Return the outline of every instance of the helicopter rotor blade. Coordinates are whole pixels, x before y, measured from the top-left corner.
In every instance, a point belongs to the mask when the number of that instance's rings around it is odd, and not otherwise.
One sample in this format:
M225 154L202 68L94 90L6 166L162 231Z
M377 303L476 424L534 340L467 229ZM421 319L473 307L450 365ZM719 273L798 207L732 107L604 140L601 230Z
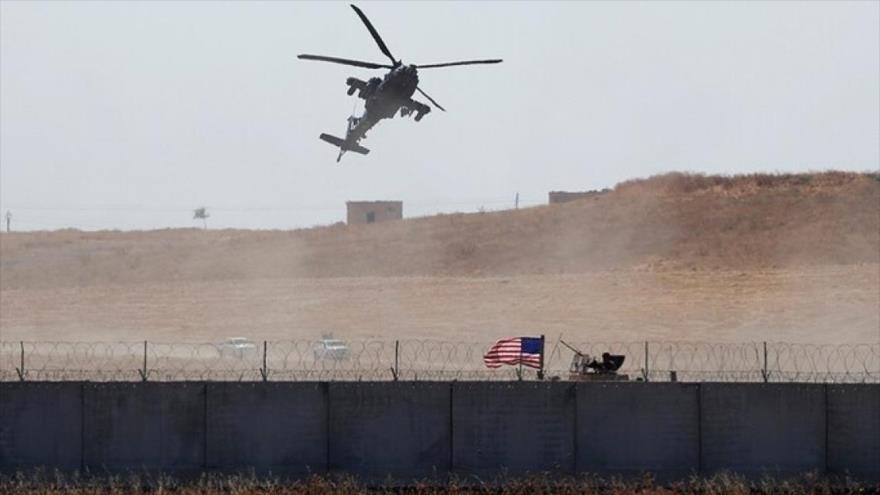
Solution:
M378 45L380 49L392 62L396 67L397 62L372 24L363 12L363 11L353 4L351 6L363 22Z
M416 65L417 69L429 68L433 68L455 66L464 65L487 64L492 64L499 63L503 61L502 59L489 59L485 60L481 60L461 61L444 63L421 65Z
M416 87L416 90L425 97L436 107L442 111L446 112L446 110L430 96L418 87Z
M368 62L333 57L305 54L300 54L297 58L305 60L311 60L328 62L359 67L371 69L381 69L385 68L390 70L393 66Z

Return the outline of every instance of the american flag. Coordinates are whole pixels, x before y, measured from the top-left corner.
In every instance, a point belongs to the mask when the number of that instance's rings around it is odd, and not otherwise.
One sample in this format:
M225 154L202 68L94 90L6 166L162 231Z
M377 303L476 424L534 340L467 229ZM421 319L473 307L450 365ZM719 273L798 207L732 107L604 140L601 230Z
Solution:
M542 339L539 337L517 337L498 340L492 347L483 357L485 365L489 368L499 368L502 364L513 365L517 365L522 364L523 366L540 369L542 365L541 360L541 355L543 351Z

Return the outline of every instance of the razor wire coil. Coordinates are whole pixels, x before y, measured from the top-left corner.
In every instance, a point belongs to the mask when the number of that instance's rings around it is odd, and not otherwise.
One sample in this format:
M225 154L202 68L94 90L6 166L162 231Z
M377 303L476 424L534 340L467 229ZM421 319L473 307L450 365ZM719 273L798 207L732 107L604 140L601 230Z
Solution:
M495 342L471 342L432 340L349 340L329 348L323 340L249 341L206 343L133 342L50 342L0 341L0 381L376 381L409 380L424 381L537 379L537 370L512 368L488 369L483 362L483 355ZM595 358L605 352L625 355L625 361L618 372L631 380L705 382L880 383L880 344L821 345L777 342L718 343L698 342L649 341L645 342L578 342L570 345ZM544 379L568 380L573 351L548 339L544 355Z

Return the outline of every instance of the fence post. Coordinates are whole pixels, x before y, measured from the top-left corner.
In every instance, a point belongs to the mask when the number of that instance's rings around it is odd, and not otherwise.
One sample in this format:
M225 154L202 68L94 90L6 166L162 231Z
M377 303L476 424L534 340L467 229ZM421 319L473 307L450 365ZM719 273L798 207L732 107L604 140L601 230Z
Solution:
M261 373L262 379L265 383L268 379L267 356L267 342L268 341L264 340L263 350L263 354L262 367L260 371Z
M143 382L146 382L148 378L148 363L147 359L148 349L148 343L145 339L144 343L143 366L139 373Z
M767 343L765 340L763 343L763 366L762 373L763 380L766 384L769 379L768 362L768 358Z
M644 353L645 359L643 371L643 378L645 382L649 381L649 345L648 341L644 341Z
M399 380L399 340L395 340L395 349L394 366L392 370L393 378L395 382Z
M19 376L20 381L25 381L25 353L24 348L23 341L20 341L20 367L16 370Z

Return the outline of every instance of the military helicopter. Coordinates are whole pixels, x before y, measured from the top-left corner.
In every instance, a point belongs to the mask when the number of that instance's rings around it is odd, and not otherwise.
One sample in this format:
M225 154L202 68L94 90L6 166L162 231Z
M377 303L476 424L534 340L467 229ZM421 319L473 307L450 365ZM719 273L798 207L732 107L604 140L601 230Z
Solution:
M360 8L352 4L352 8L363 22L381 50L390 59L391 65L317 55L302 54L298 55L299 59L329 62L370 69L390 69L383 78L375 77L365 81L352 77L347 78L348 96L358 92L358 97L365 100L364 113L359 117L353 115L348 118L348 125L345 139L322 133L319 138L339 148L338 163L346 150L365 155L370 151L358 142L366 136L366 132L383 119L393 118L399 111L402 118L414 114L417 122L432 110L429 106L411 98L416 90L441 111L447 111L419 87L418 69L423 69L464 65L501 63L502 59L473 60L421 65L403 63L394 57L372 24Z

